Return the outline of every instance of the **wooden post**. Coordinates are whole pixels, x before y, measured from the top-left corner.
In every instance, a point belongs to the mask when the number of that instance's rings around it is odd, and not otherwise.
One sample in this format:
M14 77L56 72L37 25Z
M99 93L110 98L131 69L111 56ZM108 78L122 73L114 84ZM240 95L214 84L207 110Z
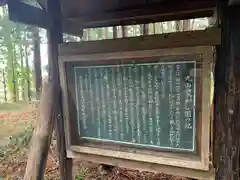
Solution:
M46 9L53 19L53 24L52 28L48 30L47 34L49 43L48 47L49 59L49 80L53 82L55 90L60 89L61 89L60 82L59 72L58 57L58 46L61 41L62 43L62 36L61 13L61 8L59 0L46 0ZM66 150L66 146L64 128L62 104L61 96L59 96L58 101L54 102L56 103L55 116L56 128L57 142L58 156L59 158L60 180L71 180L73 179L72 172L72 168L73 164L72 159L68 158L67 159Z
M148 24L142 24L144 25L140 25L140 27L141 33L140 31L141 35L148 35L149 33L149 29Z
M127 37L126 26L121 26L122 31L122 35L123 39L125 37Z
M215 68L215 82L214 111L214 122L213 126L214 130L214 166L216 170L216 180L235 180L239 179L240 157L240 18L240 6L229 7L224 0L219 6L218 14L220 18L220 25L222 29L222 43L217 49L217 58Z
M53 91L53 84L47 83L45 83L43 87L40 102L40 106L39 104L38 111L37 124L32 137L30 150L28 158L27 165L24 177L24 180L43 180L44 178L44 171L47 157L51 140L53 129L54 122L52 118L53 113L54 103L56 99L58 96L59 92Z
M117 26L113 26L113 39L116 39L117 37Z

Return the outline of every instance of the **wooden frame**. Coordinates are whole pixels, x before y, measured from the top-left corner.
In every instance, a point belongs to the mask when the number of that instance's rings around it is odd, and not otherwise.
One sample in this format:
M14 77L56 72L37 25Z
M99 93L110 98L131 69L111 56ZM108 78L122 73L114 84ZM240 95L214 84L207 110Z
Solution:
M85 46L89 47L92 52L91 43L84 42L84 44L79 43L69 44L65 47L66 45L61 45L60 50L60 55L61 53L59 64L60 68L61 84L63 91L64 119L65 119L67 150L67 156L72 158L76 157L89 157L89 160L95 162L99 162L98 158L103 159L107 163L110 158L112 162L109 164L113 164L117 163L124 167L124 163L118 163L119 161L124 162L127 160L132 161L133 164L141 163L148 164L149 162L149 166L167 166L174 169L179 168L187 172L191 169L194 171L204 173L204 172L209 173L211 168L209 158L210 151L209 147L210 139L210 83L209 79L211 71L211 64L213 60L213 52L211 46L180 47L177 47L169 49L156 49L154 43L150 48L155 50L137 51L124 51L118 52L119 47L112 51L112 53L104 53L101 47L99 53L95 53L99 50L94 49L94 53L90 55ZM76 62L90 62L94 60L109 60L123 58L133 58L146 57L176 55L194 55L198 54L202 59L203 66L202 79L202 84L201 88L202 92L201 115L200 133L199 146L199 153L197 156L185 154L168 152L157 152L158 156L150 155L148 151L144 154L132 153L133 152L116 151L116 147L112 150L102 148L98 146L92 146L89 144L79 145L75 140L79 138L75 136L74 137L71 131L70 114L74 112L70 111L70 106L68 95L72 82L67 82L66 64ZM72 54L72 48L69 49L69 45L74 48L75 53ZM184 176L194 177L191 173ZM78 55L77 51L78 47L80 52ZM115 42L120 40L111 40ZM84 52L81 50L83 49L87 50ZM128 41L132 41L130 37ZM216 40L214 44L218 43ZM140 40L143 37L139 37ZM134 167L138 169L138 166ZM104 40L102 46L104 45ZM135 48L138 49L139 46Z
M53 24L53 22L52 18L49 13L45 12L45 11L33 6L27 4L20 1L10 0L8 1L9 15L9 19L15 22L18 22L36 26L39 27L48 29L52 28ZM28 15L31 14L31 16Z

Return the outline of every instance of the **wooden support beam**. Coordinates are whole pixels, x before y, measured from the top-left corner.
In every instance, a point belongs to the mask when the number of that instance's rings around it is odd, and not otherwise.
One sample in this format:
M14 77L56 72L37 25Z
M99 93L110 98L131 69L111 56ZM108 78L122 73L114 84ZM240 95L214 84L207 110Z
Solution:
M210 29L188 32L179 32L166 34L156 35L151 35L136 37L107 40L99 41L82 42L78 43L72 43L62 44L60 47L60 55L64 55L67 54L71 55L82 54L89 54L100 53L104 52L105 53L109 52L109 53L125 51L136 51L168 48L193 46L218 45L221 43L220 32L220 28L208 28Z
M188 19L200 17L207 17L213 15L213 9L216 4L214 1L187 1L184 3L181 1L164 1L166 2L159 5L146 6L133 9L119 10L112 11L108 12L98 12L94 14L93 13L89 14L72 14L66 15L63 21L63 26L69 31L73 31L80 28L90 28L111 26L120 25L144 24L163 21L176 20ZM174 2L174 6L172 5Z
M18 0L8 0L8 5L9 19L15 22L18 22L39 27L47 29L51 28L53 24L52 21L52 19L49 13L45 12L45 11L27 4L22 2Z
M240 123L239 118L240 120L240 32L240 5L229 7L227 2L223 1L219 6L218 14L220 19L222 31L222 40L221 44L217 49L217 56L215 68L215 85L214 108L214 126L213 124L214 132L214 166L216 170L216 180L236 180L240 178L239 170L240 166Z
M54 84L45 82L44 87L43 85L42 92L40 102L40 104L38 108L39 113L38 114L36 127L34 131L33 136L31 140L31 145L28 157L27 165L24 177L24 180L28 180L37 179L41 180L44 179L44 172L47 158L51 140L53 130L54 122L52 118L54 110L54 104L60 94L59 95L60 90L55 91L57 90L53 87L53 85Z
M61 15L61 11L60 4L59 0L46 0L46 9L51 15L53 19L53 27L49 29L47 33L49 46L48 44L49 62L49 80L54 84L55 90L61 89L60 82L59 72L58 57L58 46L61 41L62 43L62 36ZM73 164L72 159L66 157L66 146L64 129L64 123L62 105L62 100L60 95L58 99L55 103L56 103L56 105L55 116L54 116L56 124L57 144L59 162L60 176L60 180L73 180L72 170Z

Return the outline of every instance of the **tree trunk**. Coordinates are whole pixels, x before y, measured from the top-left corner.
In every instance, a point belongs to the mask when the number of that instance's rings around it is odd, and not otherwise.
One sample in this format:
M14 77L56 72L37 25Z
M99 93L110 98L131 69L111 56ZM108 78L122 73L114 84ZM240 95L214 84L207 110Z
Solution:
M40 103L38 111L37 124L32 137L30 151L28 157L27 165L24 177L24 180L43 180L44 178L44 171L45 167L51 140L53 130L54 120L53 121L54 105L57 98L58 98L59 92L56 92L56 89L53 88L53 84L49 83L45 83L43 87ZM59 88L58 91L60 91Z
M11 45L11 48L10 53L12 54L11 57L11 64L12 82L11 81L12 85L12 89L13 87L12 92L12 101L15 102L16 102L17 99L16 94L16 82L17 84L16 80L15 67L15 58L14 60L15 56L15 49L14 45Z
M179 20L180 21L175 21L175 26L176 32L182 31L181 30L181 21ZM168 28L169 28L169 27L168 26Z
M219 6L219 12L218 12L221 24L222 32L222 43L217 49L217 58L215 68L215 82L214 111L214 166L216 170L216 180L236 180L240 178L239 172L240 164L239 160L240 158L240 97L240 29L240 6L230 7L227 4L224 0Z
M164 27L162 26L164 26L163 22L160 22L159 24L160 28L160 32L161 34L164 33Z
M39 29L36 27L34 28L33 29L33 38L34 54L34 61L35 77L36 94L36 99L39 99L40 91L41 91L42 81L41 64L40 46L40 44Z
M27 89L28 101L31 101L31 84L29 72L30 71L29 67L28 54L28 45L26 44L27 38L27 34L25 30L24 35L24 39L25 43L24 48L25 59L26 69L25 75L27 80Z
M183 20L183 31L189 31L190 29L190 20Z
M108 39L109 38L108 35L108 27L105 27L104 30L104 39Z
M26 100L25 95L25 89L24 91L25 84L24 73L25 75L24 71L24 67L23 60L24 59L23 54L23 50L22 45L19 46L20 50L20 55L21 63L20 61L21 75L21 94L22 100Z
M3 79L4 93L4 101L7 102L7 89L6 76L5 69L3 69L2 73Z

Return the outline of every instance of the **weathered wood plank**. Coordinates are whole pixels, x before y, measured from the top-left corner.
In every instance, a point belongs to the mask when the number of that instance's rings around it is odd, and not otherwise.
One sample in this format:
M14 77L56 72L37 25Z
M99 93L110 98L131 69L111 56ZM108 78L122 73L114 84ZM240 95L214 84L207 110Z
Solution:
M60 45L60 55L71 55L86 54L105 53L110 52L108 53L127 51L136 51L147 50L167 48L182 47L190 46L213 45L219 45L221 41L220 34L221 34L220 29L216 28L211 28L206 30L189 32L180 32L167 34L157 35L153 35L136 37L110 40L93 41L74 43L65 43Z
M27 163L26 172L25 170L24 180L40 179L44 179L44 171L48 154L48 152L51 140L53 130L54 122L52 118L53 115L54 103L58 97L60 93L60 91L59 90L55 91L54 90L53 84L45 82L44 86L43 87L41 96L40 103L38 110L37 124L34 131L33 136L31 140L31 145Z
M88 161L101 164L101 163L108 164L114 166L137 170L144 171L159 173L163 173L178 176L187 177L196 179L207 180L214 180L214 169L212 168L211 167L209 171L204 171L189 169L170 166L157 164L141 162L137 161L128 160L111 157L101 156L90 154L83 154L71 151L67 151L67 156L73 158L80 159L83 161Z
M47 34L49 43L48 47L49 61L49 79L54 85L55 91L59 90L61 89L60 82L59 72L58 57L58 46L61 41L62 43L62 36L61 15L60 0L47 0L46 3L47 9L46 7L47 12L51 13L52 19L53 17L53 22L54 26L48 30ZM71 158L67 158L66 153L65 131L64 124L62 105L62 100L60 95L56 101L55 100L56 106L54 110L55 114L54 115L57 139L57 146L59 162L60 176L60 180L72 180L73 178L73 171L72 166L73 168L73 163Z
M215 82L214 111L214 164L216 171L216 180L235 180L240 178L239 172L240 164L239 160L240 156L240 108L240 38L240 6L229 7L226 1L219 5L219 13L218 11L222 29L222 44L217 49L217 58L215 68Z
M64 15L65 19L64 20L64 27L68 27L68 30L72 29L79 29L79 27L86 28L90 28L119 25L144 24L155 22L174 20L190 19L192 18L213 16L213 9L216 3L214 0L210 0L208 1L166 1L162 3L146 5L146 6L134 8L128 8L120 10L113 10L108 12L98 11L90 12L88 15L87 13L81 14L81 11L69 11L70 13Z

